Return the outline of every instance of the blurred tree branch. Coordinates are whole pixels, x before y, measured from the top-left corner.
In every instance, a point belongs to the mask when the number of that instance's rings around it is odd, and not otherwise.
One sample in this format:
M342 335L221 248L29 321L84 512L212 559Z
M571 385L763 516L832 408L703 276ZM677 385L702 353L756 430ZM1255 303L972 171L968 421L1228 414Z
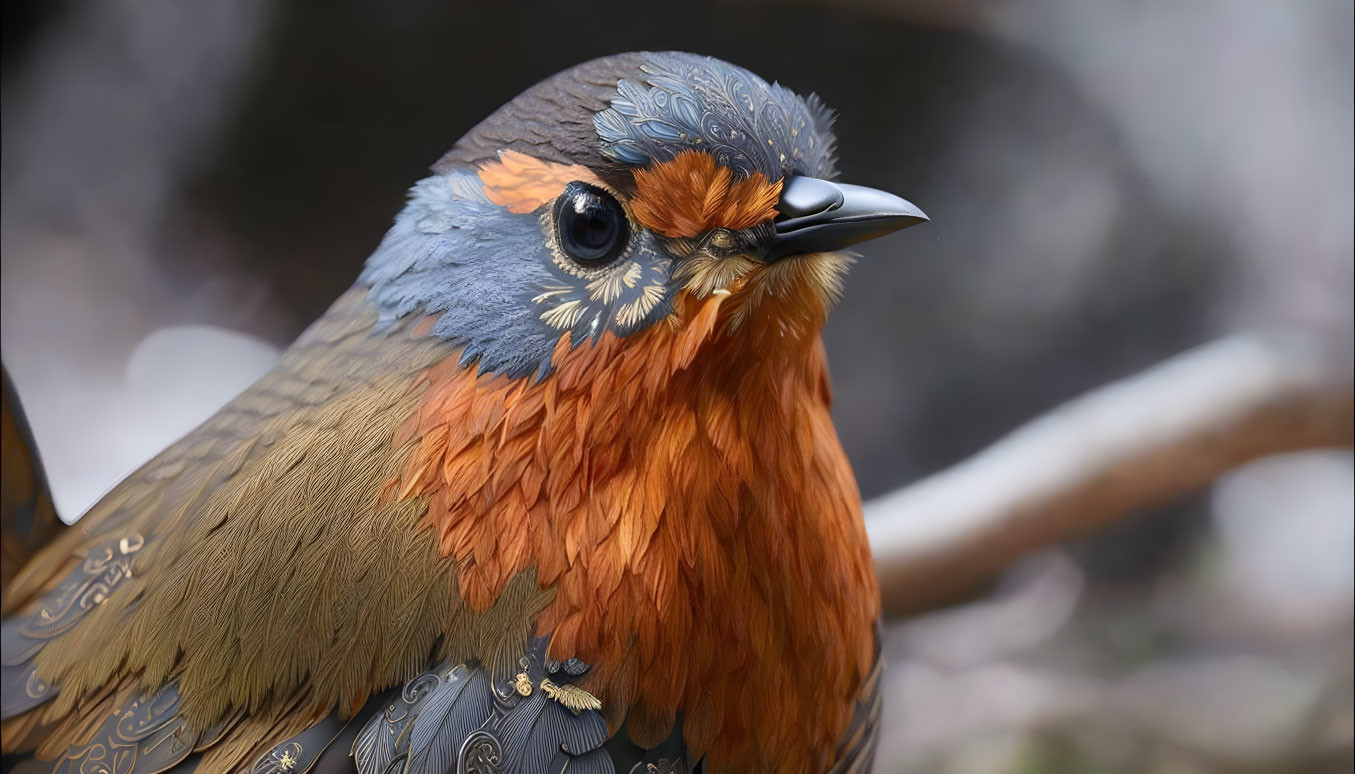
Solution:
M1355 433L1350 348L1302 334L1232 336L1176 357L1135 376L1092 391L1032 421L966 461L866 504L866 523L876 560L887 615L900 615L930 606L975 586L1030 550L1095 530L1119 518L1206 485L1221 474L1251 460L1283 452L1322 447L1350 447Z

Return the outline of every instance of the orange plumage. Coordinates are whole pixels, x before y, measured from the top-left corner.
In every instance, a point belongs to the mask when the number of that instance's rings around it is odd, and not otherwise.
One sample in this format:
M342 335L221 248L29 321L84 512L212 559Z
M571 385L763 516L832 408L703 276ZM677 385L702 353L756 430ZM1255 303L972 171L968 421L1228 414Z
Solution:
M575 164L570 165L545 161L516 151L505 150L497 158L483 163L478 171L487 199L515 213L528 213L555 197L565 185L574 180L596 181L596 176L585 167Z
M610 335L573 349L562 336L556 374L538 385L473 374L450 359L426 371L427 392L404 434L421 436L399 489L430 497L429 514L444 553L458 562L462 594L477 608L489 605L512 577L534 566L540 583L558 590L537 624L538 633L551 636L551 654L608 665L590 684L616 722L631 709L631 734L643 747L666 736L678 707L685 708L687 742L719 770L820 771L846 726L853 699L872 664L878 599L855 483L828 416L829 392L821 344L811 330L759 324L730 337L731 312L720 295L703 300L686 295L676 318L627 342ZM802 308L818 302L808 294L778 300ZM848 654L838 668L827 668L822 653ZM786 319L770 301L758 320Z
M782 181L771 181L759 173L736 180L730 168L720 165L710 153L687 149L668 161L634 172L636 193L631 202L632 211L637 220L657 232L670 237L692 237L715 228L741 230L774 218Z

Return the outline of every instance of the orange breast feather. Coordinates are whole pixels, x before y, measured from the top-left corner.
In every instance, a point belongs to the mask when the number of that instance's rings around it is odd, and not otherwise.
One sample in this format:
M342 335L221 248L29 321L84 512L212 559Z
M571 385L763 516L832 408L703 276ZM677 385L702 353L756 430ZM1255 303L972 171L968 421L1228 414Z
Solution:
M872 666L879 603L855 482L830 420L825 364L817 334L786 335L785 327L769 323L728 336L720 295L703 301L683 295L676 319L624 340L610 335L572 348L563 337L555 353L556 372L538 384L475 374L450 359L428 370L425 398L403 432L421 439L397 491L399 496L426 495L442 549L459 564L461 592L477 610L488 606L511 578L531 567L557 594L536 625L556 659L576 656L597 665L588 687L601 698L614 726L629 712L629 728L642 746L662 740L682 709L687 743L717 771L819 771L829 764L862 680ZM774 321L777 312L765 304L756 317Z

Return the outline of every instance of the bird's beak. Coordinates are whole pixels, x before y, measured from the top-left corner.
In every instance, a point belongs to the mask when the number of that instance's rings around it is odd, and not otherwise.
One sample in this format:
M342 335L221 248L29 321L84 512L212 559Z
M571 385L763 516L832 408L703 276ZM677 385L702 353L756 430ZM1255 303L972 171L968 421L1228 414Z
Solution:
M919 208L904 199L876 189L801 176L791 176L785 180L777 209L779 214L774 223L775 236L764 258L769 262L791 255L838 250L854 244L879 237L930 220Z

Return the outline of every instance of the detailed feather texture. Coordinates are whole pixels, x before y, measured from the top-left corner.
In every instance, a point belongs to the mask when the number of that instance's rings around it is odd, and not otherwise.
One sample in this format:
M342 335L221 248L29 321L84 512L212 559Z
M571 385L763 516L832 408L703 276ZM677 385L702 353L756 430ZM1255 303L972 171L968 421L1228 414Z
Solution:
M298 344L274 373L118 487L73 531L26 568L14 587L29 598L51 587L77 556L71 589L28 604L29 616L52 621L66 609L71 623L29 629L22 674L47 676L60 693L6 721L6 747L88 760L108 712L158 708L147 735L117 741L153 763L159 754L194 752L205 770L236 766L315 724L333 708L351 713L371 691L404 680L436 657L482 663L486 677L505 674L533 632L549 637L554 658L578 656L599 666L582 687L600 698L614 729L625 716L630 737L645 747L665 739L683 707L686 743L716 771L814 771L831 764L839 739L856 740L871 727L849 722L874 660L876 599L855 489L827 415L828 391L817 330L827 298L775 265L739 275L735 295L683 296L679 316L628 341L606 335L595 345L557 342L557 372L540 383L462 369L457 351L431 335L431 319L412 316L374 333L375 311L356 293L348 294ZM91 583L105 583L97 603L72 607L61 600L87 599ZM837 753L863 761L853 746ZM155 744L169 733L179 747Z
M718 164L712 154L688 149L668 161L635 171L636 192L630 203L635 217L647 227L669 237L699 236L712 229L743 230L774 218L782 184L780 180L771 183L760 171L734 182L732 170Z
M560 340L553 377L537 384L469 372L447 361L429 369L420 408L400 437L421 438L401 478L400 493L425 498L443 551L456 561L462 592L473 609L485 609L516 575L534 566L539 581L558 590L536 625L556 659L574 655L600 666L585 685L600 698L614 725L627 714L631 737L643 747L664 738L682 706L687 744L716 771L819 771L828 766L873 661L878 600L855 485L828 416L829 396L817 326L823 312L821 297L806 289L764 299L755 318L731 337L732 313L721 294L704 300L684 295L675 319L625 341L609 335L574 348Z
M517 151L507 150L499 154L498 159L481 164L478 175L483 184L484 193L489 200L515 214L529 213L553 198L571 181L598 182L596 176L587 168L577 164L568 165L542 160Z
M881 628L877 622L876 634L877 650L873 667L861 685L848 729L841 737L835 752L835 762L826 774L868 774L872 769L879 740L881 714L883 707L881 680L884 663L879 651Z
M551 371L551 356L562 331L569 331L574 342L611 330L624 336L661 318L668 311L670 257L648 233L636 235L636 244L622 261L585 276L569 269L546 243L548 230L534 213L514 213L489 201L476 173L462 171L427 178L413 187L409 203L368 262L359 282L371 286L370 299L377 305L383 326L417 313L435 316L431 333L459 349L462 363L515 378L525 376L543 377ZM484 164L490 181L514 186L515 195L536 197L545 183L535 173L560 166L522 155L512 163L525 177L508 179L509 167L499 168L501 156Z
M497 677L483 669L447 662L414 678L363 728L354 743L353 753L358 774L383 774L395 763L408 774L439 774L453 770L474 770L474 761L493 764L489 770L506 774L612 773L612 759L601 748L608 736L605 722L593 708L571 706L559 696L564 689L588 695L565 681L573 679L558 663L545 660L545 642L541 639L523 657L515 680Z
M675 52L650 52L641 55L635 74L618 81L608 109L594 113L593 123L608 158L637 166L666 161L691 148L706 151L720 164L746 177L757 171L773 180L793 170L825 178L835 177L835 142L831 131L832 115L814 95L805 100L780 84L771 84L749 71L710 58Z
M176 712L190 730L203 731L236 710L261 723L280 705L301 704L293 715L319 719L333 708L350 712L363 704L370 691L403 681L423 670L433 657L503 664L521 653L531 634L531 622L550 597L526 571L489 606L470 611L457 593L455 565L437 551L435 538L424 525L425 500L399 497L392 487L416 442L393 442L399 425L416 410L420 397L414 376L422 369L454 355L446 343L410 330L416 320L374 333L375 311L356 291L347 295L291 349L279 367L203 425L118 486L74 529L26 567L12 586L16 598L34 597L60 579L73 557L126 536L146 537L118 591L85 610L72 626L45 639L30 657L37 674L60 690L56 697L29 712L57 730L46 735L48 752L81 742L89 700L109 688L123 686L133 694L177 679L180 699ZM55 615L56 598L39 598L26 610L34 620Z

